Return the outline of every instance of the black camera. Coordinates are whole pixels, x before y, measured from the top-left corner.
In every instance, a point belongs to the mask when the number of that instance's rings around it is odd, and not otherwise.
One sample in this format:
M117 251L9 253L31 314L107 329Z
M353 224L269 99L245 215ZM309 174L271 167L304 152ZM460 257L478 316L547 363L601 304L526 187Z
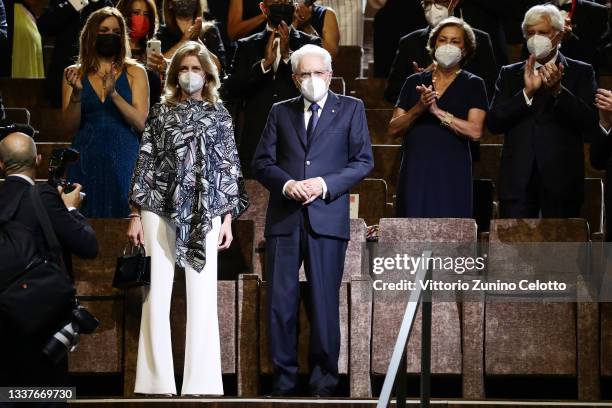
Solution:
M81 334L92 334L97 328L100 322L92 314L75 299L75 304L71 312L70 319L63 324L65 325L51 337L43 348L43 353L48 357L57 365L67 353L73 351L79 342Z
M53 150L49 163L48 172L48 182L55 187L61 186L65 187L65 191L68 192L71 185L67 180L67 166L78 161L80 155L78 151L72 148L59 148Z

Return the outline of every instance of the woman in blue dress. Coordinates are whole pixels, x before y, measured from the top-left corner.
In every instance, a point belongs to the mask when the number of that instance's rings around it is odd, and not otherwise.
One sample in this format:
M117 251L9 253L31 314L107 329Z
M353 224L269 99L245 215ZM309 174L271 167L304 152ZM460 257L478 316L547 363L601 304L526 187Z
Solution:
M79 162L69 168L68 180L81 184L88 197L82 211L89 218L114 218L125 217L129 214L128 193L139 149L139 134L143 131L148 112L149 92L147 76L143 67L129 57L128 31L121 13L116 8L106 7L93 13L86 22L80 37L80 54L77 64L66 68L62 96L63 121L66 131L75 135L71 146L81 153Z
M422 218L472 218L472 164L469 140L479 140L483 132L486 113L488 107L485 86L482 79L460 68L474 52L476 45L473 30L462 20L452 17L442 21L432 30L428 42L428 48L435 62L433 70L412 75L405 82L389 125L390 134L403 135L402 156L396 201L396 213L397 217Z

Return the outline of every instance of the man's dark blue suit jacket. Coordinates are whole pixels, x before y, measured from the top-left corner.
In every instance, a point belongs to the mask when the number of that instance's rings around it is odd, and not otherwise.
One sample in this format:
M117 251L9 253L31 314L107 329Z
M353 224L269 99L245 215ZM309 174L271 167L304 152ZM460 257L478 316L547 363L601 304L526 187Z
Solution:
M302 180L321 176L328 187L326 199L317 199L307 207L310 224L315 234L349 240L349 190L369 174L373 167L373 157L363 102L355 98L337 95L330 91L311 139L307 144L304 117L304 102L302 96L275 104L270 111L267 122L253 160L253 171L255 176L270 192L265 231L266 236L291 234L299 220L303 205L282 195L283 187L288 180Z

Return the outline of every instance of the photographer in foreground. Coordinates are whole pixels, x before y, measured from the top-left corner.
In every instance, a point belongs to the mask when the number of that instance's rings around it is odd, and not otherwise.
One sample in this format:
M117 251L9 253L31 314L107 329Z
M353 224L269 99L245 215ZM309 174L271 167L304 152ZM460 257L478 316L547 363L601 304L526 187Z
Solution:
M29 194L30 189L34 184L36 170L41 158L37 155L35 143L30 137L22 133L10 133L0 144L0 172L5 174L6 180L0 187L0 219L8 219L20 223L32 232L32 236L36 237L36 246L41 254L48 252L48 247ZM0 362L0 386L53 386L66 385L68 364L66 354L57 365L42 353L42 349L54 333L50 332L27 338L11 331L0 316ZM94 231L77 209L81 206L80 188L77 184L72 192L64 195L62 187L57 190L49 184L40 185L40 197L61 247L66 251L84 258L94 258L98 251L98 244ZM7 276L0 276L0 282L4 282ZM46 305L40 304L41 310Z

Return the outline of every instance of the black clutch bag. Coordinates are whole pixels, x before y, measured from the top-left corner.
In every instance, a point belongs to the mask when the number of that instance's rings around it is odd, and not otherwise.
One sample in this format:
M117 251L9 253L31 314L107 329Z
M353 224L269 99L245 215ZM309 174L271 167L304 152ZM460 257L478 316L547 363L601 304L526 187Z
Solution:
M146 256L145 250L143 245L139 245L134 253L134 247L131 248L131 253L127 254L125 250L123 256L117 258L117 264L112 286L119 289L124 289L151 284L150 283L150 256Z

